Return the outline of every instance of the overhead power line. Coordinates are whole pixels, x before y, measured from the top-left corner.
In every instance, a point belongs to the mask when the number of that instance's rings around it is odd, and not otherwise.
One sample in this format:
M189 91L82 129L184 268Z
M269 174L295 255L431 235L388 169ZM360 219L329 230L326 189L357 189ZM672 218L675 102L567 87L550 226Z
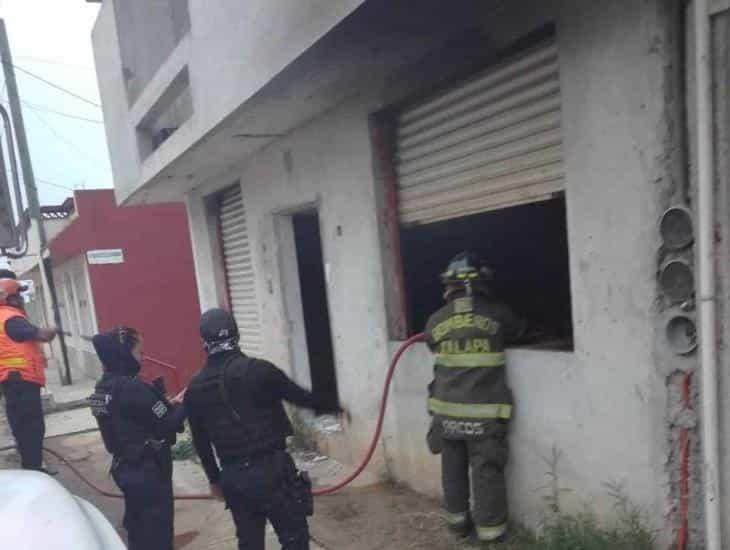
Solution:
M15 69L52 87L88 104L92 105L98 108L102 108L100 104L86 98L66 88L48 80L34 73L16 65L12 65Z
M31 56L21 55L14 55L13 57L17 59L24 59L33 62L38 63L55 65L84 70L87 71L94 71L94 68L90 66L78 65L65 62L64 61L48 59Z
M86 159L94 163L99 163L98 159L95 159L90 156L75 143L62 135L35 109L31 108L30 111L38 120L43 125L60 141L64 143L68 146L73 149Z
M36 178L37 182L66 190L71 191L75 191L75 189L71 187L53 182L46 180L42 178Z
M89 118L78 115L55 110L47 107L35 104L29 102L21 99L21 103L27 107L35 110L68 118L92 123L99 124L103 124L105 123L101 120Z

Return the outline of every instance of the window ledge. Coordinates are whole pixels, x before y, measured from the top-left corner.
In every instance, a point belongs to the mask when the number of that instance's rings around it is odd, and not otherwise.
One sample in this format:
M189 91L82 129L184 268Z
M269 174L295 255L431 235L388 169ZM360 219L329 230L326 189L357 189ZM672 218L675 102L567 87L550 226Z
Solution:
M574 346L572 342L566 341L547 341L545 342L541 342L519 346L514 346L506 348L508 352L532 352L555 353L561 353L572 354L574 351Z

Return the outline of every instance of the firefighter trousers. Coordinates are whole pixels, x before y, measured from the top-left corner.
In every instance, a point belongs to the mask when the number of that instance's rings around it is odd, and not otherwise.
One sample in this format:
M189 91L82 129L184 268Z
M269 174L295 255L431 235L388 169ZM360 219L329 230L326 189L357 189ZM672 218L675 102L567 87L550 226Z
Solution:
M459 530L467 528L473 519L479 541L493 541L503 536L506 531L508 514L505 476L504 472L508 455L507 434L478 440L443 440L442 459L442 480L449 527Z
M6 411L8 422L16 442L21 459L22 468L30 470L42 470L42 448L45 431L45 427L41 397L41 387L37 384L23 380L19 378L9 379L2 383L2 389L6 402Z

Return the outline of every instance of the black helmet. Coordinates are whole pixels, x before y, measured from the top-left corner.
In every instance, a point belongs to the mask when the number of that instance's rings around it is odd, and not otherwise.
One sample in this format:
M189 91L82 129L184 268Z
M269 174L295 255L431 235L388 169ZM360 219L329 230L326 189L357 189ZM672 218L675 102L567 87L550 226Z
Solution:
M487 265L485 261L472 252L466 251L458 254L451 260L445 272L441 273L441 280L444 285L448 285L471 286L472 283L486 283L492 281L494 277L494 273Z
M202 316L200 322L200 335L203 340L208 353L214 353L218 351L225 351L237 347L239 339L239 332L237 324L232 314L224 309L218 308L214 308L205 312Z

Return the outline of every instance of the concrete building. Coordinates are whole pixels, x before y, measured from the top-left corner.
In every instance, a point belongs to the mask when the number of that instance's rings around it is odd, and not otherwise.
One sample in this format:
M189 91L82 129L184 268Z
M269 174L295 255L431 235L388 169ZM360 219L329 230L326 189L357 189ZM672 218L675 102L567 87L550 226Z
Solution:
M164 376L168 389L181 388L201 365L202 353L197 328L199 306L197 298L188 226L184 208L181 204L164 204L125 208L117 207L113 190L87 190L74 192L72 219L50 241L49 247L54 281L71 364L75 378L99 378L102 368L92 346L91 337L98 332L124 325L138 329L144 335L146 356L178 367L174 370L148 360L143 366L143 377Z
M426 316L441 303L438 274L452 254L470 246L491 259L497 269L500 294L541 330L541 340L508 352L509 375L518 403L511 436L510 497L514 517L533 524L543 514L545 485L560 492L563 510L591 509L609 516L615 501L606 485L618 488L645 512L666 543L679 525L681 439L689 435L692 450L691 541L702 547L703 482L724 498L730 486L718 473L702 479L699 432L682 402L681 382L699 366L694 350L693 239L681 232L696 207L694 77L692 4L666 0L588 2L582 0L440 1L373 0L187 1L109 0L103 3L92 36L118 201L127 205L183 200L188 207L200 307L230 306L241 325L245 350L275 361L302 383L349 406L353 419L343 432L318 436L320 446L338 459L354 462L372 434L387 360L402 340L422 329ZM431 496L440 494L438 460L428 455L424 441L428 420L424 403L432 362L424 345L407 354L397 373L376 470ZM727 40L730 15L718 1L712 14L716 87L727 87ZM726 134L728 93L717 95L717 131ZM720 171L718 213L725 214L729 170ZM721 418L730 416L730 400L720 400ZM700 396L695 389L691 406L700 411ZM730 454L722 447L722 464L730 467ZM725 515L725 537L730 540L730 515ZM728 234L724 216L718 236Z

